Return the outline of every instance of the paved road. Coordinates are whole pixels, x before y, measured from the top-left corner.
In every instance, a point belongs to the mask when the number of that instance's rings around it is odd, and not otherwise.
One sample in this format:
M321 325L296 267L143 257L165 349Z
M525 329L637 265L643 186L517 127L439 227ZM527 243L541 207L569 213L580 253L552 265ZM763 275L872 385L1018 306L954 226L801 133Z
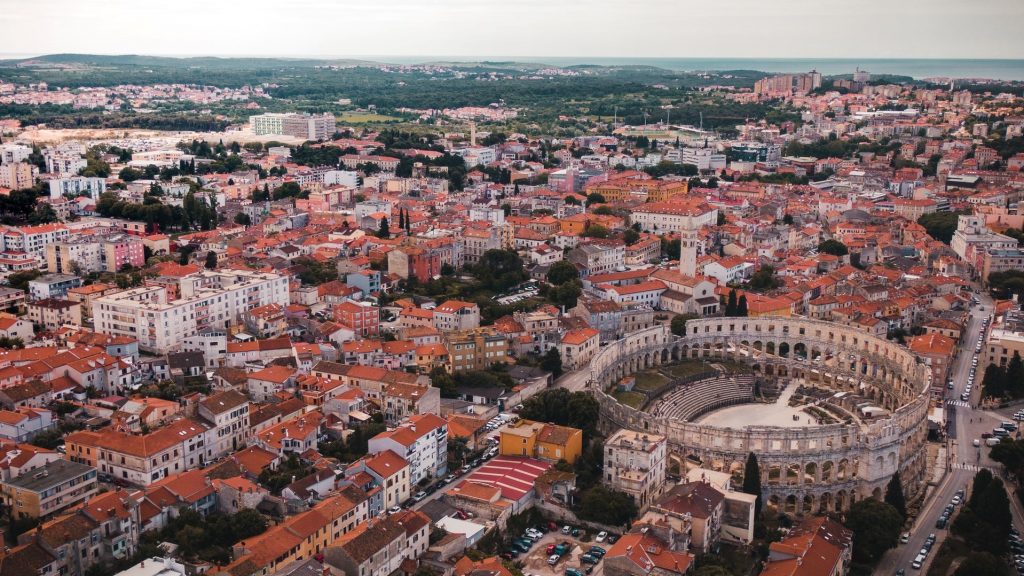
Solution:
M986 295L980 295L981 307L975 307L971 312L962 346L954 364L953 374L954 390L948 391L947 413L949 442L948 458L950 470L929 497L914 523L909 543L900 545L885 555L875 571L875 575L893 575L898 568L904 568L910 574L917 572L909 565L922 548L928 534L935 533L938 541L920 573L925 572L940 544L946 537L949 531L934 528L936 521L957 490L964 488L969 494L969 484L979 467L984 466L997 470L997 466L987 458L987 449L973 447L973 440L995 427L1004 416L975 409L980 399L980 388L973 386L969 403L960 402L959 398L966 386L977 339L983 328L983 319L992 313L992 299ZM1010 499L1014 502L1015 524L1024 526L1024 516L1016 499ZM976 377L980 379L985 367L979 366Z

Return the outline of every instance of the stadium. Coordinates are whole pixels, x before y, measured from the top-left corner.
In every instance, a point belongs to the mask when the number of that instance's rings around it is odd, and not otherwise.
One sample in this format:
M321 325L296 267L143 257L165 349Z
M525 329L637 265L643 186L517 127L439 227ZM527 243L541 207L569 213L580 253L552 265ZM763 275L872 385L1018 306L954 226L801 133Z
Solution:
M740 481L749 452L757 454L766 503L793 515L847 510L851 503L867 497L880 498L892 474L899 473L909 498L925 488L927 416L931 404L929 368L914 354L902 346L846 326L803 318L723 318L689 320L684 336L674 336L665 325L635 332L602 348L590 364L589 390L600 400L602 428L607 431L623 428L666 435L673 469L682 473L695 466L731 473Z

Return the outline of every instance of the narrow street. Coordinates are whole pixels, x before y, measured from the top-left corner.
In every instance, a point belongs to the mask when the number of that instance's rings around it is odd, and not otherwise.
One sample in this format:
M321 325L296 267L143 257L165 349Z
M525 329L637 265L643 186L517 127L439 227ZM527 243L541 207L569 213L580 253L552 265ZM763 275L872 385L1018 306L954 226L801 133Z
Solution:
M947 472L940 484L932 489L911 530L909 543L899 545L884 556L875 570L876 575L891 576L900 567L909 573L916 572L910 564L920 552L928 535L934 533L937 540L920 572L924 574L948 533L948 529L936 529L936 522L957 491L962 488L969 494L971 480L980 467L989 467L997 476L1000 466L988 459L986 446L974 447L973 440L981 438L983 433L990 432L1004 420L1010 420L1014 409L1007 410L1002 414L976 409L982 396L978 384L984 372L984 366L979 363L969 402L966 406L959 399L967 384L977 339L983 328L983 319L992 314L993 301L986 293L979 296L980 306L972 309L959 354L955 360L952 375L954 390L947 390L948 448ZM1016 526L1024 526L1024 515L1018 502L1011 496Z

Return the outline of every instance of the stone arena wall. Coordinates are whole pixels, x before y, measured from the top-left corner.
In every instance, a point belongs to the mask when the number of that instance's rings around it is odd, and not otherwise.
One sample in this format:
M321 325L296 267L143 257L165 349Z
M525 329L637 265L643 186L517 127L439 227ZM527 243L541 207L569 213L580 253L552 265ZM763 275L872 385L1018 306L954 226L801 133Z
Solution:
M637 331L604 347L590 363L589 391L598 398L604 429L624 428L666 435L672 458L682 466L695 465L741 474L750 451L758 456L765 501L790 513L815 513L847 509L852 502L867 497L880 498L892 474L900 473L908 497L924 489L926 478L925 445L930 397L929 370L924 363L904 346L840 325L807 318L710 318L687 321L685 337L674 336L665 325ZM758 374L779 378L799 378L811 385L855 393L890 411L888 415L870 420L795 428L753 426L736 429L659 417L618 403L607 391L623 377L645 369L686 359L727 360L746 363Z

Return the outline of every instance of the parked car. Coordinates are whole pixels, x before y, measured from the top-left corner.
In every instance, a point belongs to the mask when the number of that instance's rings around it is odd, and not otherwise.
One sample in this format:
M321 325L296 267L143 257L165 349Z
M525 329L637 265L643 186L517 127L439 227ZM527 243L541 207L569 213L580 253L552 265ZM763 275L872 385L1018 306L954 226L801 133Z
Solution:
M390 508L386 511L390 514L395 514L402 511L402 507L397 505Z
M591 546L590 551L589 549L589 554L598 556L602 557L606 554L606 550L599 546Z
M414 493L413 499L415 502L419 502L423 500L427 495L428 494L424 491L420 491L415 494Z
M562 527L561 532L562 534L567 535L571 534L571 533L573 529L570 525L566 525Z
M560 559L560 555L552 554L548 559L547 563L551 566L553 566L557 564Z
M582 571L575 568L566 568L565 572L565 576L584 576L584 573Z
M595 539L596 542L601 543L605 541L609 534L605 531L600 531L597 535Z
M600 559L592 555L588 554L583 554L580 558L580 563L591 564L597 564Z

